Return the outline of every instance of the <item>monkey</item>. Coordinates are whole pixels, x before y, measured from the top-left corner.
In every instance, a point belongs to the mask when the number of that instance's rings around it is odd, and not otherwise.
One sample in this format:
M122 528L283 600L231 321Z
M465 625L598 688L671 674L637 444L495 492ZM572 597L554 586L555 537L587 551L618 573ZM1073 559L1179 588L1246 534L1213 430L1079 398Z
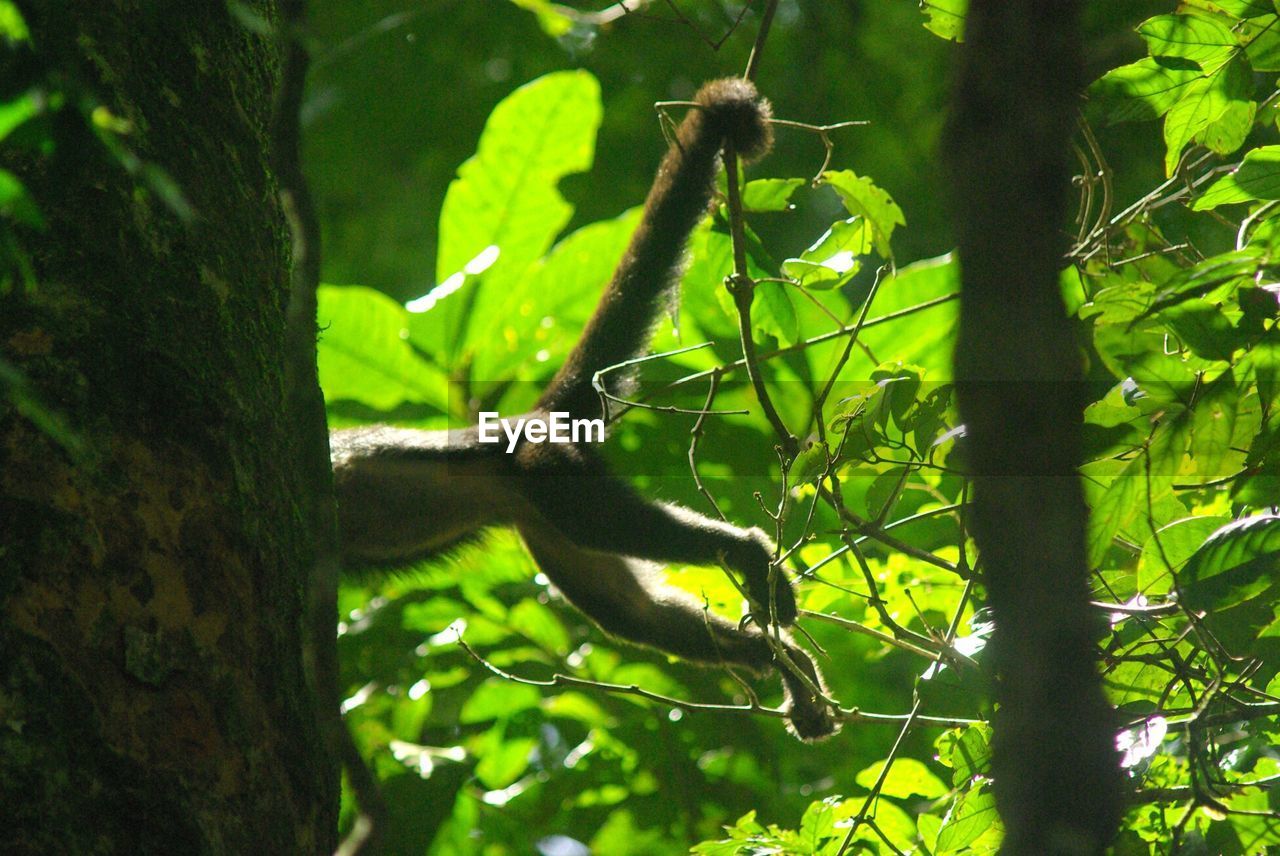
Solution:
M392 568L445 554L490 527L513 527L537 565L563 597L609 635L702 664L729 664L758 674L776 669L782 677L789 730L806 742L829 737L839 728L826 701L822 674L785 631L768 626L770 617L787 626L797 618L792 586L779 568L770 573L775 544L761 529L743 529L680 506L647 500L610 470L591 444L519 441L509 452L506 444L481 443L477 426L441 432L373 426L333 431L331 445L343 568ZM632 359L647 349L652 331L678 285L689 235L710 207L724 144L749 160L763 155L771 146L770 107L749 81L729 78L704 84L675 134L646 199L642 219L582 335L527 416L542 418L557 411L578 419L603 417L603 399L593 383L600 371ZM742 626L706 612L692 597L655 579L656 563L723 564L741 577L753 612ZM613 395L625 395L634 379L620 372L599 381ZM780 663L766 633L773 633L789 664Z

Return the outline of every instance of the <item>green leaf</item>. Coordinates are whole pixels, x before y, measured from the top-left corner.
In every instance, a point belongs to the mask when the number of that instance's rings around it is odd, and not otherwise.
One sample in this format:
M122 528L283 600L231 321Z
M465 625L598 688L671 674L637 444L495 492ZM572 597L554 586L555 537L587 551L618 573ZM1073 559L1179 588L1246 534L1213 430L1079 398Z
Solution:
M575 720L593 728L612 728L617 724L615 719L606 712L594 698L584 693L569 691L545 698L542 705L543 712L550 717L557 717Z
M800 452L792 463L789 473L788 481L793 486L803 484L815 483L824 475L827 465L827 449L823 444L814 442Z
M1219 15L1224 14L1233 18L1242 19L1255 17L1268 14L1277 10L1273 0L1182 0L1180 6L1189 9L1198 9L1210 14Z
M1114 69L1092 84L1088 90L1090 112L1106 125L1125 122L1154 120L1165 114L1182 96L1187 86L1202 76L1200 69L1190 63L1179 64L1175 62L1148 57L1131 64Z
M1122 472L1110 480L1100 497L1092 504L1087 531L1087 553L1089 566L1095 568L1102 564L1116 534L1136 517L1138 507L1137 500L1141 493L1141 481L1143 473L1142 461L1138 459L1128 464Z
M908 757L901 757L894 760L879 792L885 796L904 799L916 796L932 799L940 797L947 793L949 788L921 761ZM869 790L875 785L886 762L880 761L860 771L855 778L857 784Z
M463 351L474 351L473 379L488 382L504 382L513 378L534 381L540 372L548 375L565 360L592 313L639 221L641 212L637 207L614 219L584 226L557 243L550 253L527 269L525 275L505 289L482 288L476 302L471 333Z
M30 90L9 101L0 104L0 140L4 139L15 129L27 121L43 112L45 104L45 97L36 90Z
M936 853L943 854L960 852L999 821L994 799L988 786L978 786L961 795L957 799L949 811L938 834Z
M1192 205L1193 210L1208 210L1220 205L1259 200L1271 200L1280 199L1280 145L1269 145L1250 150L1245 156L1238 168L1216 180Z
M856 216L835 223L812 245L798 258L787 259L781 264L782 273L807 288L818 290L832 289L846 281L861 268L860 258L871 250L872 244L871 233L864 218Z
M420 358L403 338L409 316L399 304L375 290L358 286L322 286L318 293L318 319L321 332L318 347L318 359L321 384L328 402L344 400L356 401L378 410L388 410L405 403L426 403L444 413L448 411L447 379L439 369Z
M516 781L528 768L531 757L538 744L536 740L529 738L518 738L502 741L485 753L476 767L475 773L480 782L488 789L495 790L507 787Z
M905 217L901 209L887 192L875 185L869 178L859 177L851 170L825 171L822 175L823 181L835 190L850 214L864 218L871 229L875 248L879 255L886 260L892 259L891 239L896 226L905 225Z
M1183 58L1196 63L1208 72L1214 71L1230 59L1237 49L1237 40L1230 28L1216 18L1188 15L1163 15L1149 19L1138 26L1137 31L1145 40L1152 55Z
M990 735L989 725L971 725L964 729L952 746L949 755L949 761L953 769L953 786L962 787L977 776L989 774L991 758Z
M0 169L0 215L11 218L20 223L42 230L45 226L44 218L24 185L14 174L6 170Z
M1165 166L1167 175L1172 176L1186 146L1213 123L1222 117L1235 102L1248 102L1251 89L1251 73L1244 58L1236 57L1212 73L1189 84L1182 92L1182 97L1168 112L1165 118L1164 135L1166 146Z
M573 212L555 187L564 176L588 170L592 166L595 137L601 116L598 82L587 72L573 71L548 74L517 89L494 108L482 133L476 154L459 167L459 174L448 189L440 219L440 247L437 266L438 282L457 272L489 245L499 246L501 254L495 267L520 268L542 255Z
M598 82L586 71L550 73L519 88L495 107L486 123L476 154L464 163L448 189L440 216L437 282L444 283L496 246L497 258L484 273L484 285L497 289L521 276L530 264L542 256L570 219L573 209L556 187L564 176L588 170L592 164L596 133L601 116ZM454 301L446 306L454 315L443 336L448 342L461 342L468 322L469 303Z
M1280 516L1260 515L1235 521L1215 531L1192 557L1177 576L1185 605L1196 610L1221 610L1244 602L1265 591L1277 582L1277 574L1280 570Z
M1253 127L1254 120L1257 110L1257 104L1251 100L1245 101L1233 100L1219 117L1209 124L1195 139L1200 142L1215 153L1225 155L1233 153L1243 145Z
M784 345L794 344L800 337L800 326L788 288L778 282L759 282L756 287L755 298L756 302L752 317L753 327L774 336Z
M1264 251L1258 247L1251 246L1240 250L1225 253L1207 258L1191 267L1180 270L1168 278L1159 292L1151 301L1149 307L1134 318L1137 322L1189 300L1205 296L1240 279L1249 279L1255 276L1265 261Z
M537 689L530 686L495 677L486 679L467 700L459 714L459 722L463 724L473 724L496 720L505 720L523 711L539 708L542 696Z
M1228 473L1222 473L1223 463L1230 450L1240 403L1239 392L1233 373L1229 370L1208 385L1195 403L1192 419L1190 453L1196 465L1196 473L1205 479L1215 479Z
M836 810L840 803L840 798L834 797L810 803L802 816L800 826L797 831L799 840L806 846L804 852L816 854L820 853L823 842L835 835Z
M774 178L770 179L759 179L748 182L743 189L742 202L744 210L748 212L771 212L787 210L791 208L790 200L795 191L806 184L806 180L799 178L781 179Z
M1229 361L1236 349L1245 345L1241 336L1223 314L1221 308L1202 298L1190 298L1161 313L1161 318L1167 322L1183 343L1199 356L1212 360Z
M920 6L926 17L925 28L939 37L959 42L963 40L963 32L968 0L922 0Z
M1242 21L1236 30L1241 43L1245 46L1246 54L1253 69L1259 72L1269 72L1280 71L1280 17L1272 13Z
M570 32L573 27L573 19L563 12L563 8L547 0L509 0L515 5L533 13L544 33L553 38L559 38Z
M1137 570L1137 588L1139 592L1149 596L1166 594L1171 588L1171 572L1176 573L1201 546L1214 531L1229 521L1225 517L1210 516L1182 518L1162 527L1148 539L1142 551Z
M508 621L512 629L534 642L545 651L562 656L568 653L570 642L568 634L554 613L547 607L531 599L524 599L513 607L508 616Z
M0 37L11 43L24 42L29 40L29 31L15 3L10 0L0 0Z
M864 330L860 339L875 353L893 353L896 359L915 366L933 381L946 381L953 377L952 359L958 315L959 275L959 263L949 254L907 265L883 281L870 312L870 321L897 313L908 313L888 323ZM929 308L916 311L921 305Z

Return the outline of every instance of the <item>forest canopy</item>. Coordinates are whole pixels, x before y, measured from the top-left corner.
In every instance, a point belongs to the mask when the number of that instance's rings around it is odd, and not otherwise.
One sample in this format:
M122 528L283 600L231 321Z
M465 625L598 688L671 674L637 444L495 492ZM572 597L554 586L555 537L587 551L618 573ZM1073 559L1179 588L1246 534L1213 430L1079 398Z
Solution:
M748 168L734 194L721 174L716 204L693 232L677 301L659 324L636 391L611 414L605 457L639 492L770 533L799 592L799 641L821 664L845 728L828 742L806 745L786 735L777 680L689 663L612 639L558 598L515 533L495 529L442 562L425 562L385 580L344 582L338 601L343 713L386 799L388 852L450 854L997 853L1003 835L991 778L994 671L986 648L994 626L971 522L966 429L957 412L954 361L962 275L938 151L966 14L964 1L846 3L780 2L755 82L774 104L776 151ZM1058 287L1083 364L1083 430L1078 469L1090 517L1084 534L1098 662L1127 791L1116 854L1280 852L1280 402L1280 6L1268 0L1089 3L1083 20L1086 79L1072 133L1073 188ZM321 217L318 366L331 429L379 423L432 430L473 425L481 412L525 413L571 351L634 231L652 172L699 81L741 72L767 4L734 0L562 4L531 0L402 6L318 1L310 9L311 76L303 109L303 162ZM180 220L195 216L187 191L160 166L134 155L134 127L69 78L51 74L0 102L0 143L42 158L54 146L53 121L73 121L133 183L140 204ZM42 288L30 247L47 226L38 192L0 168L0 274L6 294ZM721 568L671 566L662 577L730 621L743 616L744 592ZM0 355L0 389L21 413L69 450L81 441L14 363ZM725 282L735 269L735 217L755 298L745 315ZM0 38L12 46L31 38L15 5L0 0ZM246 3L229 3L244 28L271 26ZM358 813L344 791L343 825Z

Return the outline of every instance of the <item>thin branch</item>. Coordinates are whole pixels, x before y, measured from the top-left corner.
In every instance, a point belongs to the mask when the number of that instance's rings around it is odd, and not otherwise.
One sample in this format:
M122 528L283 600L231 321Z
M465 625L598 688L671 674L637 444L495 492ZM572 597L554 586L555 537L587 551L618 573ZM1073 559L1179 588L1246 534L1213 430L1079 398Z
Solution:
M797 442L782 420L775 407L758 369L751 319L751 307L754 297L755 284L750 278L747 266L745 233L737 156L732 142L726 142L724 156L727 179L730 227L732 239L734 260L734 272L728 280L728 285L738 311L739 334L743 353L743 362L764 414L779 440L786 460L790 462L798 450Z
M765 0L766 6L748 62L747 67L743 75L744 79L754 81L756 77L760 63L762 59L763 49L768 36L773 18L778 4L778 0Z

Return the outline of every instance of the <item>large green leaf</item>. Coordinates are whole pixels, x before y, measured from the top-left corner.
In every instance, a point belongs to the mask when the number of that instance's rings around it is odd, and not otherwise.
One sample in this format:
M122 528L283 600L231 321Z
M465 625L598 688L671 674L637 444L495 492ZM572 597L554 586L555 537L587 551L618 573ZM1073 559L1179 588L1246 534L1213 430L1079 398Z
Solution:
M968 0L922 0L920 6L926 17L925 28L942 38L955 41L962 41Z
M1248 103L1251 90L1251 73L1244 58L1237 56L1206 76L1192 82L1182 90L1180 99L1168 112L1165 118L1164 133L1166 148L1165 166L1167 175L1173 175L1185 147L1224 115L1234 105Z
M483 288L477 300L472 337L476 345L472 379L482 382L543 381L564 361L596 306L640 219L640 209L633 209L617 218L591 224L571 233L506 289Z
M327 401L351 400L378 410L387 410L405 403L428 404L447 413L448 391L445 375L436 367L419 357L404 339L409 316L401 305L375 290L358 286L322 286L318 294L318 316L321 333L318 349L320 379Z
M1191 558L1177 576L1184 603L1190 608L1198 610L1222 610L1250 599L1280 582L1280 516L1260 515L1235 521L1215 531Z
M861 340L876 354L893 354L896 362L909 363L919 367L931 382L945 382L953 377L952 361L958 317L959 265L954 256L948 255L913 263L900 269L882 282L869 313L869 319L881 319L897 315L891 322L876 325L863 331Z
M1220 205L1258 200L1269 200L1280 199L1280 145L1258 147L1248 152L1238 168L1216 180L1192 205L1193 210L1208 210Z
M770 212L785 211L792 207L791 198L795 191L807 183L804 179L798 178L785 179L774 178L753 180L744 185L742 197L742 206L746 212Z
M1237 385L1233 372L1229 371L1209 383L1197 399L1193 409L1191 434L1190 453L1195 463L1197 474L1208 481L1230 474L1223 472L1223 462L1228 459L1240 406L1241 391Z
M1201 546L1212 533L1228 521L1224 517L1206 516L1179 519L1162 527L1149 538L1143 548L1137 571L1137 590L1147 596L1166 594L1171 588L1171 573L1180 569Z
M881 257L887 260L892 259L891 238L896 227L905 225L905 215L889 194L877 186L869 178L857 176L852 170L826 171L822 175L823 181L834 189L849 212L858 217L862 217L870 227L875 248Z
M960 853L998 822L995 800L988 785L978 785L959 796L949 811L938 834L936 853L941 854Z
M556 185L567 175L591 168L596 134L601 116L598 82L586 71L552 73L522 86L497 105L485 125L476 153L459 168L458 177L449 186L440 217L437 283L449 282L477 260L497 254L482 271L483 288L504 288L523 274L526 268L544 254L572 216L572 207L561 195ZM432 327L414 331L414 339L429 348L445 341L452 364L469 324L475 284L471 288L433 306Z
M807 288L823 290L837 287L857 273L861 266L860 258L872 249L872 232L865 217L855 216L837 222L812 245L797 258L788 259L782 262L782 273Z
M948 787L922 762L912 758L903 757L894 760L880 790L881 795L905 799L916 796L932 799L940 797L947 793ZM879 761L860 771L855 778L856 783L864 788L871 789L879 778L886 762Z
M1236 37L1228 26L1216 18L1188 15L1162 15L1146 20L1136 29L1147 43L1152 56L1178 57L1195 62L1208 72L1214 71L1230 59L1237 49Z
M1237 30L1240 39L1245 48L1251 65L1255 71L1264 72L1280 71L1280 17L1275 14L1268 14L1251 18L1240 23Z
M1186 87L1203 76L1201 70L1189 62L1176 62L1150 57L1113 69L1088 88L1090 114L1105 124L1153 120L1162 116L1180 99Z
M440 220L440 247L437 258L437 281L443 281L492 244L502 252L493 270L513 274L544 253L573 212L556 187L564 176L591 168L596 133L601 117L598 82L585 70L549 74L520 87L494 108L486 123L476 154L462 165L447 192Z

